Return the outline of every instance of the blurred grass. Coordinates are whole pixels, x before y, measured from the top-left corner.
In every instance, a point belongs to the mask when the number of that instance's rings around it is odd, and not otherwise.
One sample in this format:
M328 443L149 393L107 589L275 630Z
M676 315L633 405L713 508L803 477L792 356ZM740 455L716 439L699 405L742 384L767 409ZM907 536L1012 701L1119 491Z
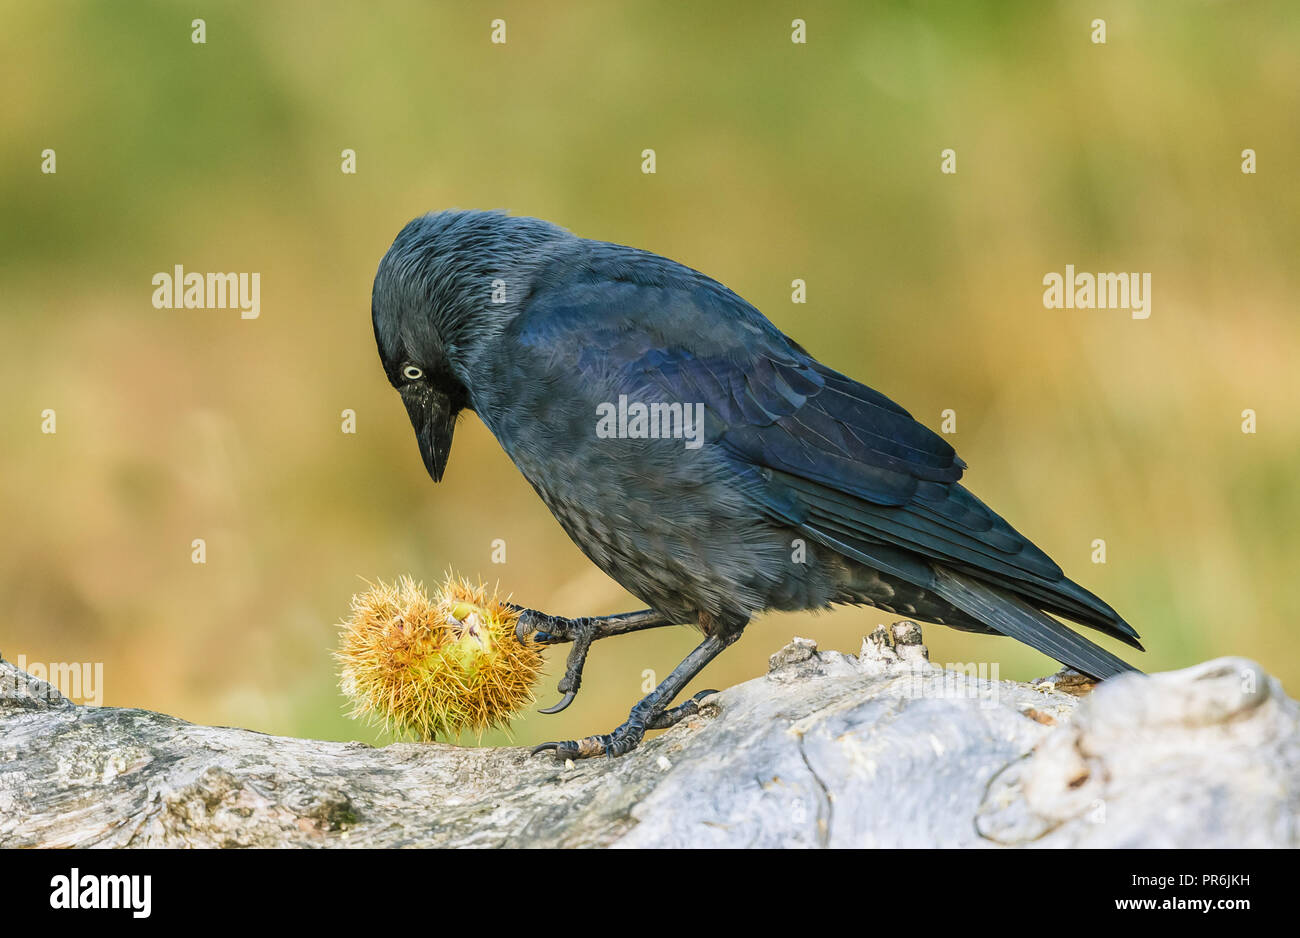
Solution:
M0 649L12 660L105 662L105 701L284 734L376 739L343 716L329 652L358 577L439 577L447 567L500 582L521 601L555 613L608 613L640 605L581 557L475 417L461 424L446 481L435 489L421 467L404 413L378 368L369 321L369 286L379 257L408 218L439 207L502 207L677 258L729 284L826 362L890 394L932 427L953 407L969 486L1133 622L1146 640L1145 669L1174 668L1226 653L1256 657L1294 689L1300 674L1297 640L1298 287L1300 16L1294 3L730 4L454 4L9 2L0 7L2 355ZM687 629L624 637L595 647L580 700L562 716L525 718L514 733L522 743L608 730L624 718L649 670L662 677L696 641ZM722 687L763 672L767 656L796 633L848 651L885 615L867 608L765 617L698 684ZM152 309L150 276L179 262L188 269L262 272L262 314ZM1041 278L1070 262L1079 269L1153 272L1153 314L1043 309ZM1031 677L1054 667L1027 647L927 627L935 661L1000 661L1004 677ZM792 16L808 20L808 46L788 42ZM507 45L487 42L492 17L508 20ZM937 172L942 148L958 150L957 176ZM359 175L338 172L343 147L357 149ZM1093 17L1108 19L1108 44L1087 41ZM639 173L642 148L658 150L658 175ZM193 16L207 18L208 44L189 43ZM1244 147L1258 150L1259 175L1239 173ZM58 150L58 175L38 172L43 148ZM792 278L808 280L808 305L790 304ZM58 435L38 432L43 408L58 410ZM339 433L342 409L357 410L358 435ZM1240 433L1241 410L1259 412L1259 434ZM208 564L189 562L194 537L207 538ZM493 538L507 540L508 564L489 562ZM1108 564L1090 563L1092 539L1107 540Z

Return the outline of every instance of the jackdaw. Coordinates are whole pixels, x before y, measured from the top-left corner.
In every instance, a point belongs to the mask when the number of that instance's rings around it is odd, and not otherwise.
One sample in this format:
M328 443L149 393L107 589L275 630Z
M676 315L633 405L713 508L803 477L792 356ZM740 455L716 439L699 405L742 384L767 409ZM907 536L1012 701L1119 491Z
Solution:
M705 638L611 733L539 746L564 758L625 754L638 745L647 729L666 727L695 711L704 692L674 708L673 699L708 662L738 638L755 613L859 604L967 631L1011 636L1099 680L1134 668L1052 618L1060 615L1140 649L1137 634L1110 606L1066 577L1056 563L959 483L966 466L949 443L882 394L820 363L736 293L698 271L644 250L582 238L544 220L483 211L442 211L415 219L403 228L379 264L372 295L373 326L384 371L406 406L425 467L436 483L445 472L457 417L468 409L478 415L579 548L592 562L651 608L618 616L563 618L523 608L518 629L521 640L573 643L554 713L573 701L592 640L676 623L696 626Z

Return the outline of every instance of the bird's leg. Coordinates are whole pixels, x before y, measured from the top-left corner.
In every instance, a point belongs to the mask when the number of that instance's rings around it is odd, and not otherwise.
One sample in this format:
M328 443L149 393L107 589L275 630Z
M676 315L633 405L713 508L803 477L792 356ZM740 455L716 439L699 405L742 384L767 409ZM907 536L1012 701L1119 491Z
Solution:
M707 689L696 693L693 697L680 705L659 711L647 724L646 729L666 729L675 725L683 719L698 713L700 702L706 697L719 692L715 689Z
M704 692L679 707L667 709L667 704L715 657L741 634L737 632L710 635L694 650L650 693L633 708L627 721L609 734L590 736L581 740L545 743L534 748L533 754L552 749L559 760L586 758L603 754L614 756L622 755L639 745L647 729L668 727L698 709L698 700L708 692Z
M579 634L589 627L594 631L593 640L636 631L672 625L679 623L649 609L607 616L595 617L565 618L510 604L505 604L519 614L515 629L517 637L522 643L533 633L533 641L544 644L554 644L575 640Z
M516 624L516 637L524 642L531 633L534 641L544 644L556 644L569 641L574 644L567 658L565 672L556 688L564 695L559 703L538 712L551 714L560 712L572 703L581 684L582 673L591 644L594 640L632 632L678 624L651 609L602 617L585 617L574 619L552 616L534 610L512 607L519 610L519 618Z

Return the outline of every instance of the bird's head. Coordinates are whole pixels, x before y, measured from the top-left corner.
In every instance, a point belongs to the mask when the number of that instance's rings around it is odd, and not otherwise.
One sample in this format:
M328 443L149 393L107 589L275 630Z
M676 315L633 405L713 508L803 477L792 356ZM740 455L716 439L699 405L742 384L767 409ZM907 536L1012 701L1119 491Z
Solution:
M372 291L372 318L379 354L388 380L400 394L416 434L423 464L435 482L440 481L447 465L456 420L462 409L473 409L473 377L479 356L518 311L518 301L530 271L526 261L540 244L573 236L548 222L493 212L451 210L425 215L406 224L380 263Z
M468 404L468 391L452 375L444 353L431 345L424 351L412 349L384 362L385 369L401 397L415 432L423 464L434 482L441 481L447 465L456 422L460 413Z

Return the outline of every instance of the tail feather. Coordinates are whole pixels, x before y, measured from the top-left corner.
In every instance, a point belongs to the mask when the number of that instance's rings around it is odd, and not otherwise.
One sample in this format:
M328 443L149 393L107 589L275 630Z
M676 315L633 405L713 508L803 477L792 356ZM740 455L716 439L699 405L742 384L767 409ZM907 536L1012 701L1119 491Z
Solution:
M962 612L1000 634L1016 639L1065 664L1097 679L1103 679L1137 669L1072 630L1023 598L1002 587L989 584L962 571L927 561L897 546L865 541L839 530L828 530L828 526L801 528L815 540L869 567L930 591Z
M1073 668L1097 679L1103 679L1138 669L1079 635L1058 621L1011 593L985 584L964 574L937 567L932 589L949 602L968 614L977 618L1003 634L1016 639Z

